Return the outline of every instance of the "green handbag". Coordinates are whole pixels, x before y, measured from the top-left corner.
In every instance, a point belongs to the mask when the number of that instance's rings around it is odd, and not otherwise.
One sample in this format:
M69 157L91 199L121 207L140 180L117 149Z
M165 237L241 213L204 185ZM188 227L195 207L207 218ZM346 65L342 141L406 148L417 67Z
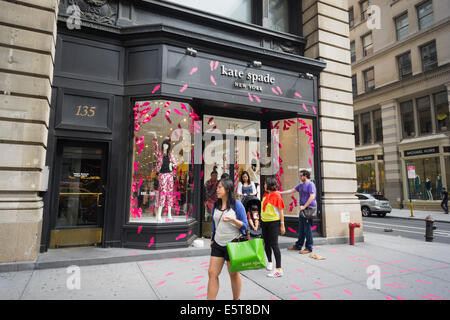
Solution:
M228 253L230 260L230 272L234 272L255 269L265 268L266 264L264 251L263 240L260 238L255 238L247 241L235 242L229 242L226 244Z

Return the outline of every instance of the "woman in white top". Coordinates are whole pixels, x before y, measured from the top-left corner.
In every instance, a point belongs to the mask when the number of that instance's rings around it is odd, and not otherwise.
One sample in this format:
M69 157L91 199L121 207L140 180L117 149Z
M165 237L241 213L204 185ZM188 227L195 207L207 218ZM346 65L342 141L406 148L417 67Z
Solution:
M246 196L256 196L257 192L255 184L250 180L250 177L247 171L243 171L242 175L241 173L241 178L239 183L238 186L237 194L241 201L243 201Z
M227 250L226 243L238 238L241 234L245 234L248 227L248 223L244 207L240 201L235 199L234 194L234 183L229 179L221 179L218 184L217 189L217 195L218 199L214 205L212 212L213 216L212 224L211 247L211 251L210 264L208 272L209 279L208 281L207 300L215 300L219 289L219 276L222 270L225 260L227 264L230 277L233 295L233 299L237 300L240 298L242 283L239 272L230 272L230 261Z

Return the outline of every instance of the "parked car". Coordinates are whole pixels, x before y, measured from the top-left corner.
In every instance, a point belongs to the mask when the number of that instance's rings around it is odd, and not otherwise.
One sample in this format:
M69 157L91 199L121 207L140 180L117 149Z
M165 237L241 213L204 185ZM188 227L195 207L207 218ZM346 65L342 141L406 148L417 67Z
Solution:
M388 212L389 214L392 210L388 199L385 198L381 195L374 195L362 193L357 193L356 195L360 200L362 216L366 217L371 216L372 213L376 214L380 217L385 217Z

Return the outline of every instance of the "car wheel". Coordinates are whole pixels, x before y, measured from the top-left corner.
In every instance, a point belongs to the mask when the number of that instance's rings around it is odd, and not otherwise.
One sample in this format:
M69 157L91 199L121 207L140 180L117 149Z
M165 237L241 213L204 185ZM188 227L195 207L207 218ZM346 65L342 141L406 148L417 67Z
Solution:
M371 212L369 208L367 207L362 207L361 212L362 210L362 216L366 217L370 217L371 216Z
M386 215L386 213L378 213L378 215L377 213L378 217L385 217Z

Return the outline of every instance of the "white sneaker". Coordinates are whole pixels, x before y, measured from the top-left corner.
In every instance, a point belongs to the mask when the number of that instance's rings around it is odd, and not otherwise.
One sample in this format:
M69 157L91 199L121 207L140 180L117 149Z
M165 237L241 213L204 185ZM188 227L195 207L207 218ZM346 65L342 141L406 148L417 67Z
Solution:
M266 266L266 270L268 271L272 271L273 269L273 263L272 262L268 262Z
M269 277L273 278L280 277L284 275L283 270L280 268L275 269L273 272L272 272L266 275Z

